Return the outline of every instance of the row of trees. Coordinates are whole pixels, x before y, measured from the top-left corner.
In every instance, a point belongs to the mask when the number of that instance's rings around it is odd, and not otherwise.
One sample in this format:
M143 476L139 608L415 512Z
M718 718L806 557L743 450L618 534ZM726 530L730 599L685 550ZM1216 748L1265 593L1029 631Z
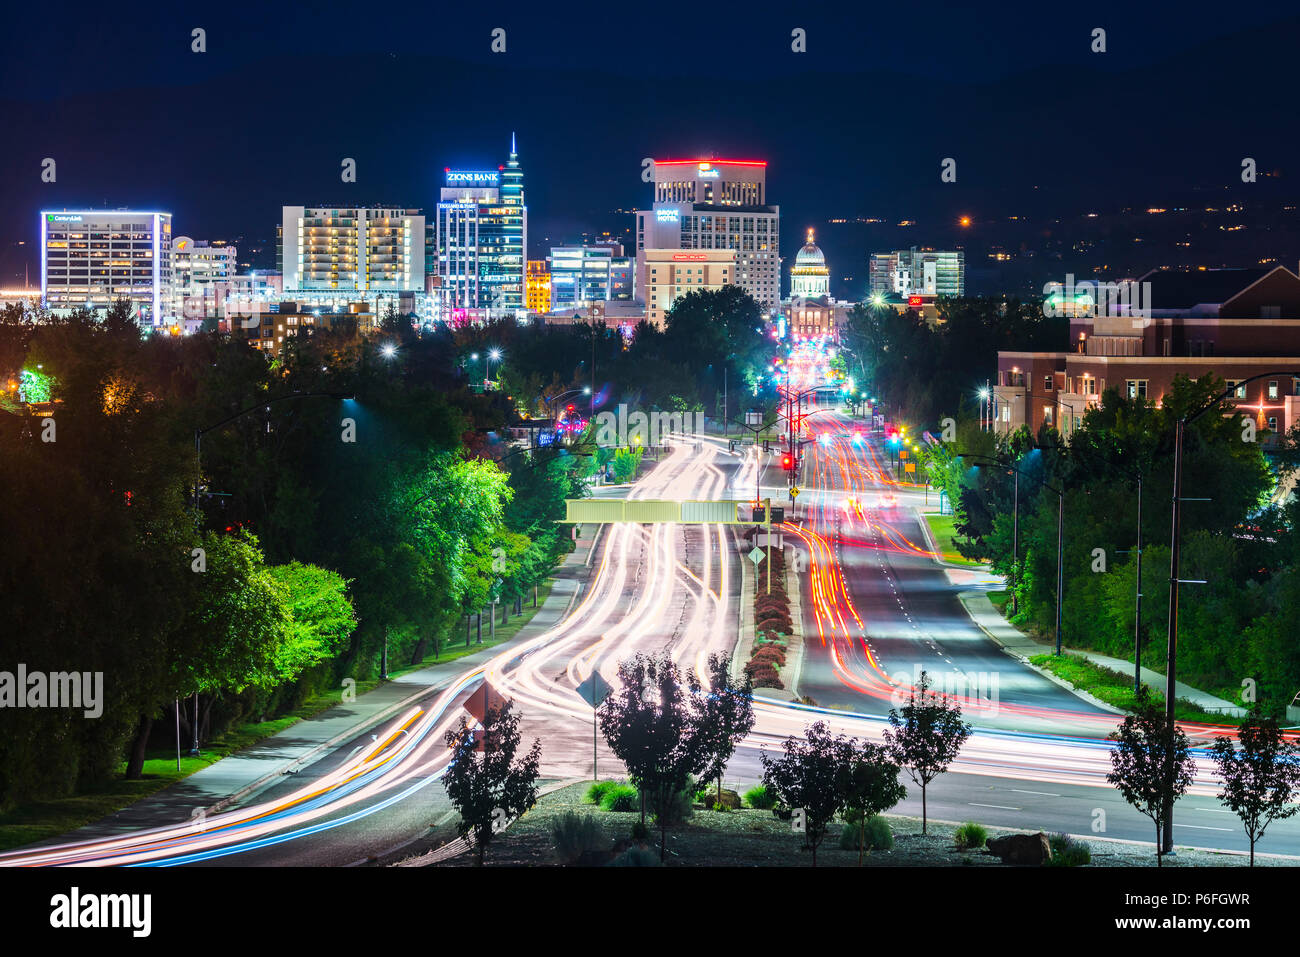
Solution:
M553 449L504 458L499 435L512 413L504 399L472 394L458 370L449 332L416 338L405 321L391 316L383 336L361 338L320 331L288 338L275 358L223 335L145 336L123 302L102 319L80 312L62 318L12 305L0 314L0 526L5 532L0 567L6 598L5 668L24 663L29 672L103 672L105 700L98 720L67 709L4 709L0 748L0 807L38 796L70 793L121 771L139 775L155 723L177 700L185 740L204 740L238 720L277 716L318 692L379 674L387 656L414 662L453 638L464 613L525 595L572 546L554 520L563 515L563 500L583 495L586 461ZM229 420L203 435L201 463L196 456L195 431ZM173 722L169 713L157 743L169 743Z
M1134 650L1138 479L1142 484L1142 612L1140 632L1148 663L1164 661L1168 599L1168 544L1174 427L1176 419L1224 391L1224 381L1208 375L1195 381L1177 378L1160 406L1109 389L1067 440L1050 427L1003 436L982 432L971 422L960 423L956 442L931 445L920 453L930 481L945 489L957 515L958 549L969 557L987 560L1010 579L1016 623L1046 635L1053 631L1056 605L1057 489L1064 493L1064 590L1061 619L1066 643L1130 659ZM1183 577L1207 582L1181 590L1179 633L1180 677L1192 684L1280 712L1300 688L1300 647L1291 639L1287 623L1300 614L1300 503L1268 504L1277 475L1296 466L1294 436L1268 457L1239 414L1208 415L1196 420L1187 431L1183 495L1201 500L1184 502ZM1014 501L1016 476L1019 471L1018 553Z
M1250 866L1254 865L1255 847L1273 821L1287 819L1300 810L1300 748L1284 736L1275 718L1254 710L1240 727L1237 742L1226 736L1216 737L1210 749L1215 775L1222 787L1217 796L1241 821L1250 846ZM1110 736L1117 742L1110 754L1112 770L1106 778L1135 809L1150 819L1155 829L1158 866L1163 861L1162 823L1179 797L1185 794L1193 782L1195 765L1186 736L1178 726L1168 723L1165 711L1142 690L1137 707Z
M831 734L823 721L810 725L803 738L791 737L783 743L783 754L776 758L761 754L764 783L790 811L800 814L803 832L815 867L817 850L837 813L858 827L859 859L866 839L865 823L870 817L890 809L906 796L906 788L898 781L902 769L922 791L923 835L928 829L927 787L951 765L971 733L971 726L963 720L959 703L934 690L928 673L922 672L905 705L891 710L883 746Z

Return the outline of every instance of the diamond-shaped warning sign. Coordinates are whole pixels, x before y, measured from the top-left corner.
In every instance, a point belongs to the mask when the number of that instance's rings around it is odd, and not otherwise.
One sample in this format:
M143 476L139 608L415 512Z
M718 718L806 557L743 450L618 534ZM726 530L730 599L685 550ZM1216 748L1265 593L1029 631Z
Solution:
M764 550L756 546L748 555L749 560L756 565L760 563L763 559L765 554Z

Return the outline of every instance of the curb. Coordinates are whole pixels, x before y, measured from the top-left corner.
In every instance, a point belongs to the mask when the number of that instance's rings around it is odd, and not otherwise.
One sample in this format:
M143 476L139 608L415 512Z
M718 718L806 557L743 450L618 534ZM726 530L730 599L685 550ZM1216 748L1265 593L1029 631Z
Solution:
M1050 672L1035 665L1024 655L1007 646L1004 641L990 631L972 615L967 603L967 596L976 597L987 597L981 592L968 591L959 593L958 598L971 621L992 641L998 646L1001 651L1058 686L1093 706L1110 713L1123 716L1126 712L1095 697L1083 690L1077 688Z

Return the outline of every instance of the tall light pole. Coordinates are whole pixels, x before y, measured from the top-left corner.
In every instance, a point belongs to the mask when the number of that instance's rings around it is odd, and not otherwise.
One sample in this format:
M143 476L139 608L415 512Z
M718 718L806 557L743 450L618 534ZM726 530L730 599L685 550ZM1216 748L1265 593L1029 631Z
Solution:
M1032 481L1037 481L1044 488L1058 495L1058 514L1057 529L1058 533L1056 606L1055 623L1056 653L1058 657L1062 652L1063 643L1062 634L1063 574L1063 521L1064 487L1058 489L1045 480L1030 476L1025 476ZM1014 583L1015 573L1018 561L1018 486L1019 478L1023 473L1019 469L985 456L973 455L962 455L959 452L958 457L982 460L1015 475L1013 534L1013 588L1012 592L1013 604L1015 599Z
M1300 378L1300 371L1291 370L1260 373L1235 383L1191 413L1185 413L1176 422L1173 466L1170 567L1166 683L1167 764L1165 813L1162 831L1163 853L1173 852L1173 814L1172 803L1174 766L1173 755L1173 742L1175 722L1177 638L1179 589L1181 583L1204 583L1199 580L1181 580L1181 516L1183 461L1187 426L1232 396L1237 389L1251 382L1272 376Z
M195 462L195 481L193 489L193 504L195 515L196 526L201 525L202 519L200 501L202 483L201 476L201 443L203 435L223 427L250 413L276 403L289 400L316 397L327 397L346 400L355 398L351 393L325 392L289 393L289 394L262 400L226 418L206 427L197 427L194 432ZM198 695L196 691L194 698L195 711L192 729L192 742L191 755L199 755L199 730ZM178 763L179 768L179 705L177 700L177 713Z

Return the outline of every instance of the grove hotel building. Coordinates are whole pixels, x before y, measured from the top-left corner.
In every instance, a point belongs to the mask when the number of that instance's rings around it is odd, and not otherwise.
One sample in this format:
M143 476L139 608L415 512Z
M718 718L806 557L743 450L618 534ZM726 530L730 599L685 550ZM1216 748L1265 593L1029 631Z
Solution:
M40 228L41 296L47 307L58 314L81 308L105 312L114 300L125 297L136 309L141 322L156 325L171 316L171 248L172 214L155 211L42 210Z
M654 161L654 202L649 210L636 210L636 296L645 302L649 313L647 255L650 250L716 251L729 250L736 254L732 282L744 288L768 312L780 305L779 207L766 204L766 161L695 159Z

